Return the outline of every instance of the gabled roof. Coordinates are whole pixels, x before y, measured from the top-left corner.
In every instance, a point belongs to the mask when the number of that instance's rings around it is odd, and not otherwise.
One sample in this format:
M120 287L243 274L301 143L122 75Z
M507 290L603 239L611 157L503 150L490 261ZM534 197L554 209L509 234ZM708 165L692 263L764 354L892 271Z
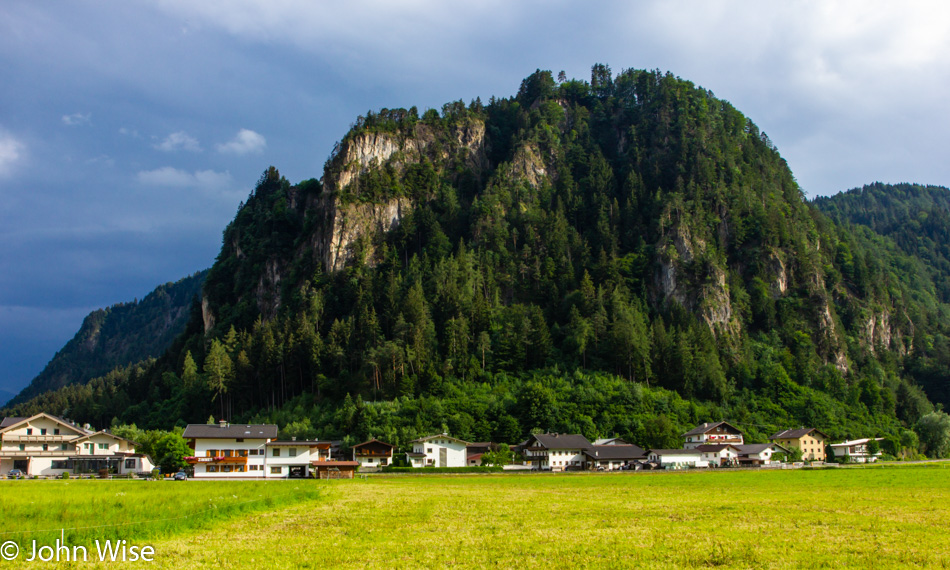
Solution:
M621 438L617 437L611 438L604 438L596 439L592 444L596 446L601 445L631 445Z
M802 428L798 429L790 429L778 432L768 438L772 440L779 439L798 439L813 432L820 434L823 438L828 439L828 436L815 428Z
M722 427L726 426L735 432L740 434L743 432L725 421L719 421L721 422L708 423L704 423L689 431L683 434L682 437L705 434L716 429L718 427Z
M95 436L100 435L105 435L114 439L119 440L125 441L134 445L136 445L136 442L116 435L104 430L101 430L97 432L91 432L72 441L72 442L77 443L84 440L89 439Z
M0 421L0 429L8 427L12 425L21 422L21 421L29 418L25 417L4 417L2 421Z
M379 444L386 447L395 448L395 446L391 444L381 441L375 438L371 439L371 440L352 446L351 450L352 449L356 449L374 443Z
M788 453L788 449L776 443L747 443L744 445L736 445L739 449L739 455L753 455L762 452L771 447L775 452Z
M423 443L436 438L443 439L448 439L462 444L468 446L469 442L443 434L434 435L423 437L412 441L412 443Z
M71 423L62 418L42 412L29 417L9 418L4 419L4 425L0 427L0 431L4 431L9 430L22 424L39 418L44 417L62 425L67 428L75 431L82 435L95 433L79 426ZM7 424L7 419L14 420Z
M638 446L630 444L622 445L613 444L609 445L594 445L584 450L584 454L596 460L626 460L641 459L646 457L646 452Z
M225 426L205 424L189 424L184 431L182 437L186 438L217 439L236 439L240 438L251 439L276 439L278 431L277 425L271 424L260 424L248 425L242 424Z
M575 434L560 434L552 433L550 434L535 434L530 437L526 443L528 447L533 438L539 445L547 449L585 449L590 448L592 444L583 435Z
M267 446L288 447L297 446L304 446L315 447L322 443L323 444L329 445L329 443L316 440L281 440L279 441L275 440L264 443Z
M863 445L868 443L872 439L883 442L884 438L863 438L861 439L852 440L839 443L835 444L831 444L831 447L846 447L856 445Z

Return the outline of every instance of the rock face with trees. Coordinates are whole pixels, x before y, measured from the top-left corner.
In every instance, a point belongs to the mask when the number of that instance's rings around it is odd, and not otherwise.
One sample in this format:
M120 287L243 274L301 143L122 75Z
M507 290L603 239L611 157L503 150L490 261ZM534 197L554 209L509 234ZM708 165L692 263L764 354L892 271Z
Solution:
M451 102L438 110L385 109L362 116L333 151L320 178L292 184L270 166L224 233L223 244L186 329L162 358L24 403L21 408L62 409L100 423L118 420L150 427L201 421L211 412L238 421L277 422L287 436L379 438L399 445L437 429L467 440L517 442L532 430L620 436L648 447L669 447L688 425L729 417L755 440L788 425L816 425L834 438L886 435L885 450L896 455L935 401L947 402L947 296L944 291L950 271L938 240L950 227L946 212L950 191L934 187L912 200L880 184L871 190L893 198L900 215L857 218L854 212L892 207L859 205L850 194L809 203L769 137L730 104L672 74L594 65L589 83L537 70L511 98ZM914 249L916 229L924 227L932 247Z

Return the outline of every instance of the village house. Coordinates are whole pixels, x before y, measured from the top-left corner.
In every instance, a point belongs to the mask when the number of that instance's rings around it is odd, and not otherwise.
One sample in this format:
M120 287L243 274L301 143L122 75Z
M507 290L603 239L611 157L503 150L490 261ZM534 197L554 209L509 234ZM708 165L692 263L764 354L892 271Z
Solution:
M353 446L353 460L357 462L361 470L377 470L382 467L387 466L392 464L395 446L373 438L366 442Z
M189 424L182 433L195 455L186 457L185 461L194 467L194 478L232 478L236 477L267 478L266 461L269 442L276 442L278 429L276 425L270 424L247 425L243 424L232 425L223 420L216 425L210 424ZM283 468L289 466L278 459L283 455L283 446L272 446L271 452L278 461L273 467L281 469L274 477L288 476Z
M413 451L406 454L410 467L462 467L466 466L468 442L443 434L421 438L413 441Z
M317 479L353 479L360 464L356 461L315 460L310 463Z
M646 460L647 452L638 446L624 443L612 443L599 445L595 444L583 450L587 467L591 469L612 470L618 470L632 462Z
M648 460L664 468L708 467L708 462L703 457L703 452L697 449L694 448L690 449L651 449L648 454Z
M526 461L530 463L534 469L558 471L571 470L580 470L586 468L586 458L584 451L591 447L591 443L584 436L576 434L566 434L550 433L548 434L535 434L529 437L521 446L521 452Z
M312 440L304 440L298 441L293 437L291 440L277 441L268 441L265 445L265 478L307 478L311 476L311 465L313 461L332 460L330 456L330 443Z
M803 460L810 461L825 461L826 457L826 445L829 439L827 435L820 431L814 428L801 428L799 429L789 429L778 432L772 435L769 439L775 443L782 446L787 449L796 448L801 449Z
M722 421L711 423L704 423L687 432L682 435L684 443L684 449L693 449L701 445L710 444L723 444L742 445L744 442L742 432L727 422Z
M64 419L44 413L40 413L33 416L4 418L0 425L0 473L18 469L28 476L58 476L64 473L73 474L100 474L104 469L107 473L120 475L149 472L154 468L151 459L135 451L135 443L105 431L93 431L87 426L81 427Z
M845 459L843 460L855 463L871 463L877 461L883 453L879 450L873 454L868 451L868 443L873 439L879 442L885 438L863 438L830 445L837 460Z
M708 466L713 467L734 466L738 465L738 458L741 450L738 446L730 444L703 444L694 448L694 450L702 453L702 460L706 462Z
M772 456L777 453L788 454L788 449L778 444L773 444L761 443L759 444L747 444L736 446L739 450L738 463L744 466L753 466L770 465L772 462Z

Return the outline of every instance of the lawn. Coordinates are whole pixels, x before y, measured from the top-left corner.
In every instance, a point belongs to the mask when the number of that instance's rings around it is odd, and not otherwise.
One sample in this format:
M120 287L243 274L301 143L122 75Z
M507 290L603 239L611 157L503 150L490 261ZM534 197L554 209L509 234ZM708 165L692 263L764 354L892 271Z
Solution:
M222 519L219 524L147 541L157 550L155 567L275 568L280 567L318 568L341 563L373 568L474 567L751 567L893 567L950 565L950 464L915 467L866 469L589 474L504 474L371 477L365 480L309 482L323 493L245 516ZM158 483L155 487L225 498L227 482Z

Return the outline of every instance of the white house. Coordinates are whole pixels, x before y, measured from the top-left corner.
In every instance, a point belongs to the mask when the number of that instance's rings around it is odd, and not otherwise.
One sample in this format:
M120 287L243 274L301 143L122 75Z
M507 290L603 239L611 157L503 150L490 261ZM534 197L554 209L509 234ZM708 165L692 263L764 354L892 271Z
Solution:
M549 434L533 434L522 445L522 456L531 464L533 469L542 470L562 471L570 469L585 470L587 463L587 457L584 452L593 446L583 435L569 434L547 433Z
M740 454L740 447L730 444L704 444L693 448L702 453L702 460L706 462L709 466L733 466L738 464L738 458Z
M599 444L595 444L584 450L583 452L586 458L586 464L589 469L599 469L611 471L621 469L623 465L642 460L646 458L646 452L638 446L632 444L618 443Z
M708 467L708 461L703 458L703 452L697 449L651 449L648 454L648 460L665 468L702 467Z
M411 467L466 467L466 451L468 442L443 434L421 438L413 441L413 451L406 454Z
M190 424L185 428L183 436L194 451L194 456L184 458L189 464L193 465L195 478L267 477L266 464L267 444L272 441L276 441L278 428L274 424L252 425L232 425L222 420L218 425L204 424ZM274 467L280 467L282 472L273 474L276 477L287 477L282 468L288 464L280 462ZM282 447L276 445L277 453L282 454Z
M354 460L358 462L359 467L362 471L371 470L375 471L381 468L392 464L395 446L373 438L370 440L352 447Z
M738 446L739 452L738 461L740 465L770 465L772 462L772 456L778 453L789 453L789 449L777 444L771 444L762 443L758 444L746 444Z
M689 431L683 434L684 448L688 449L692 449L705 444L723 444L742 445L744 442L742 432L733 426L723 421L711 423L704 423Z
M154 468L148 456L136 452L135 443L105 431L96 432L58 417L43 413L29 417L5 418L0 424L0 473L19 468L26 476L57 476L63 473L78 474L97 474L104 469L113 474L123 474L149 472Z
M330 442L303 440L299 441L295 439L280 441L270 441L265 444L265 478L306 478L311 476L312 468L312 462L333 460L330 456Z
M868 452L867 443L873 439L879 442L885 438L863 438L830 445L835 455L835 459L847 458L854 463L871 463L877 461L883 453L879 450L873 455Z

